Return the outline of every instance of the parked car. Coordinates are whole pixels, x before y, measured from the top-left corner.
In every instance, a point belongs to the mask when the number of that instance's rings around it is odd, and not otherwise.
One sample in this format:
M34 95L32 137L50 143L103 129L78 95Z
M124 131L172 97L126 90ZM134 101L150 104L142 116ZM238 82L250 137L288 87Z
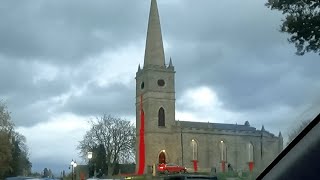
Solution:
M186 173L187 171L186 167L181 166L171 163L167 163L169 164L159 164L157 169L159 173L163 173L167 174L172 173Z

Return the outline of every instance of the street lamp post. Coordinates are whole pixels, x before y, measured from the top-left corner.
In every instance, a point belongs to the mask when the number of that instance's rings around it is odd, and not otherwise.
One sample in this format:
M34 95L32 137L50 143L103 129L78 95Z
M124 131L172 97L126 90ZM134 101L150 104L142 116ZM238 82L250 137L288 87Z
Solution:
M89 162L88 162L89 176L90 177L92 166L90 160L92 159L93 153L92 152L88 152L87 156L88 155Z
M71 163L71 167L70 165L72 172L72 180L74 180L74 169L77 165L76 161L73 161L72 159Z

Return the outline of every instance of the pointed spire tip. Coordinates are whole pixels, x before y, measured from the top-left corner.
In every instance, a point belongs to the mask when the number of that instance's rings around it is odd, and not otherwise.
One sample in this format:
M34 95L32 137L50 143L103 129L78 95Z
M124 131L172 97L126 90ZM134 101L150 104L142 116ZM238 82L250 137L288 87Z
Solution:
M173 67L172 60L172 58L170 56L169 67Z
M140 63L139 62L138 68L138 72L141 71Z
M145 49L144 66L149 66L147 65L156 66L161 66L161 67L165 66L165 62L164 53L163 43L161 29L159 14L156 0L152 0L151 2L150 9L148 26L147 33L146 45Z

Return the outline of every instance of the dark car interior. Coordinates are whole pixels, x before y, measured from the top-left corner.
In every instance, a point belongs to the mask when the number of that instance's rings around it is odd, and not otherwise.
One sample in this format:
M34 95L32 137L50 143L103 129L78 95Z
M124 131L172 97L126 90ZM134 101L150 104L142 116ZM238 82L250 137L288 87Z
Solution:
M320 179L320 127L319 123L320 119L320 114L310 122L305 128L278 156L256 179L271 180L287 180L299 180Z

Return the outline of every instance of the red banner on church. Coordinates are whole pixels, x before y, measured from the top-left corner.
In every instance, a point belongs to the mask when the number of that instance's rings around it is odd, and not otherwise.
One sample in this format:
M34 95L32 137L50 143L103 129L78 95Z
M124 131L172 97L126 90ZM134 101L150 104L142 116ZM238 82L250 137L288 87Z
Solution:
M252 162L247 163L249 164L249 169L251 173L254 167L254 163Z
M136 173L140 175L144 174L145 164L145 151L144 134L144 114L142 102L143 98L141 94L140 103L140 130L139 153L139 160L138 165L139 163L138 173Z
M198 170L198 161L196 160L192 160L194 169L194 172L197 172Z

